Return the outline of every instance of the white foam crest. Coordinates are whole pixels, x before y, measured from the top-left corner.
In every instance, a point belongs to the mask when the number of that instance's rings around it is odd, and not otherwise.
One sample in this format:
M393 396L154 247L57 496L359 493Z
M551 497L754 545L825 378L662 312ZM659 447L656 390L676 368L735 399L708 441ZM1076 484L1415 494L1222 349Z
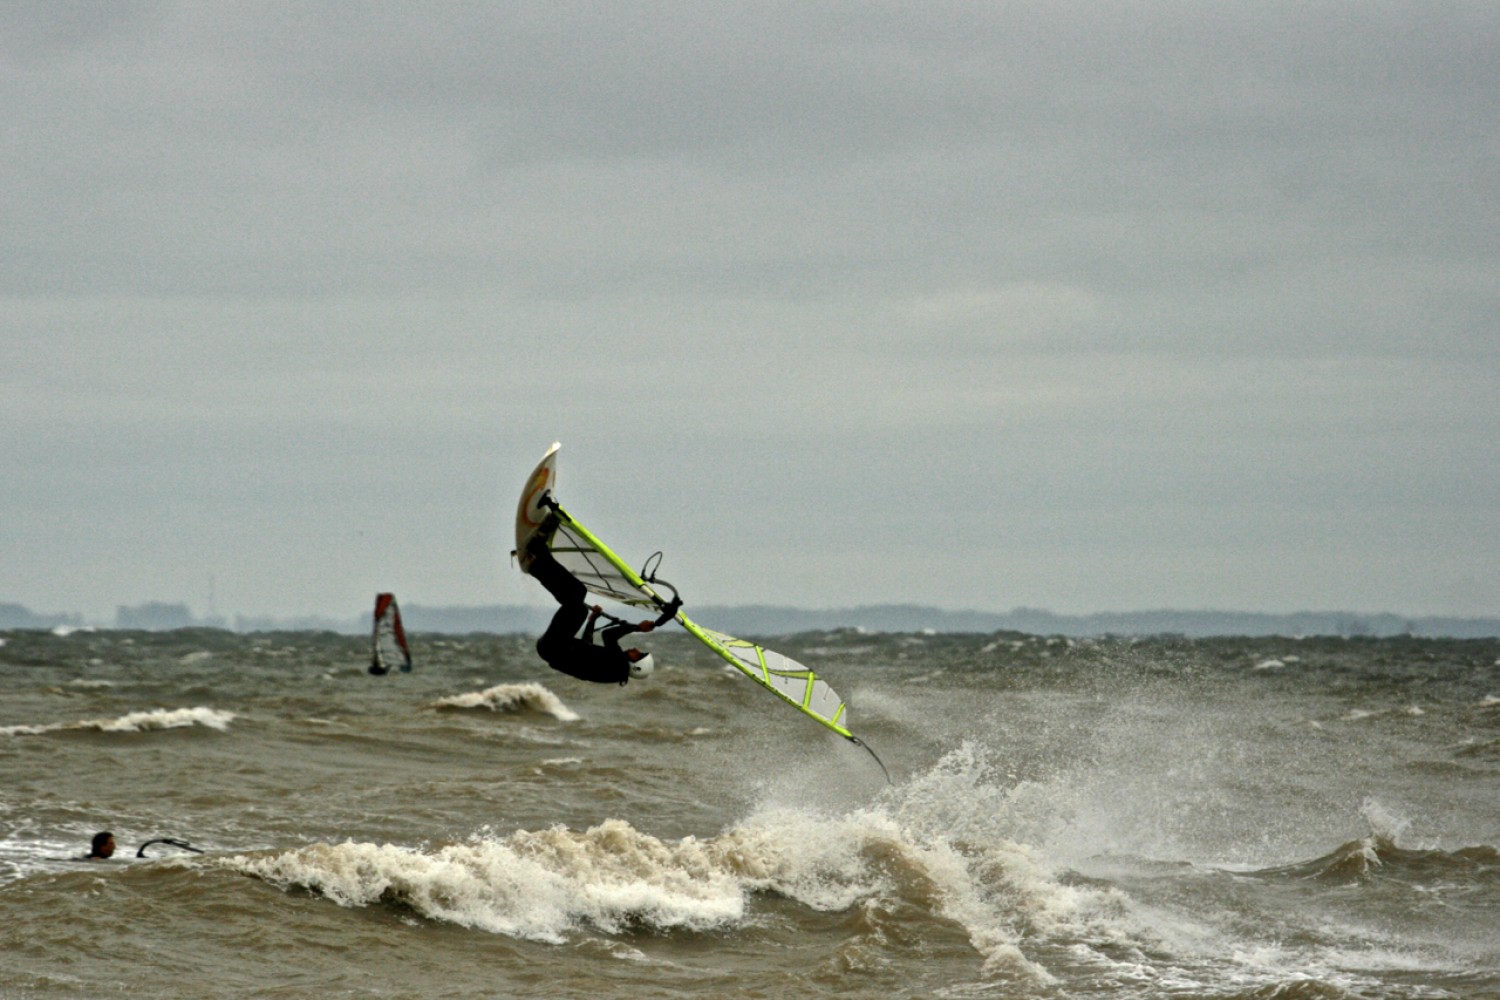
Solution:
M838 912L899 896L963 927L987 974L1047 984L1054 978L1030 952L1083 941L1098 945L1129 944L1128 901L1115 889L1066 884L1029 846L1011 838L1034 804L1026 789L992 766L983 749L966 743L925 773L886 791L876 803L839 814L768 804L717 836L663 841L614 818L582 832L559 827L476 838L463 843L423 849L365 843L319 844L283 853L225 859L233 868L283 887L311 889L346 907L398 903L428 918L527 939L560 943L586 927L612 934L638 924L654 930L706 930L742 927L755 919L751 900L768 893L817 911Z
M236 716L230 712L200 706L180 709L159 709L130 713L116 718L82 720L74 722L0 727L0 735L37 735L50 732L79 730L118 733L158 731L200 725L223 731Z
M90 626L57 625L51 630L51 634L58 637L67 637L77 633L91 633L95 631L94 627Z
M985 974L1009 974L1043 984L1054 981L1050 973L1024 955L1019 945L1028 918L1025 914L1050 892L1037 892L1036 871L1017 844L962 845L942 835L905 827L886 812L874 811L831 820L761 814L750 827L733 835L731 840L754 844L757 849L744 851L740 859L756 887L778 892L816 909L845 909L859 899L898 892L897 882L908 883L908 892L929 901L937 915L962 925L982 959ZM753 824L774 821L756 841ZM895 859L896 877L883 873L890 859Z
M87 834L79 839L60 839L55 836L30 839L21 836L22 830L17 829L0 839L0 885L40 872L64 869L84 859L88 846Z
M834 912L849 908L863 898L891 890L891 882L880 868L870 866L867 850L873 843L885 843L899 835L884 817L859 814L847 817L817 817L800 810L771 808L760 811L741 824L714 839L710 846L714 859L750 890L776 893L816 910Z
M545 713L563 721L576 721L581 717L567 707L556 695L543 685L536 683L502 684L480 691L444 697L433 703L434 708L483 709L499 712L521 712L528 711Z
M767 808L717 837L661 840L615 818L582 832L556 827L428 849L362 843L320 844L270 856L225 858L223 864L283 887L311 889L346 907L396 902L432 919L523 938L558 943L586 926L613 933L639 924L655 930L705 931L743 925L752 919L749 900L756 893L772 893L818 911L839 912L874 897L899 893L906 882L917 896L934 899L940 916L962 923L989 970L1050 982L1050 975L1022 955L1018 941L1027 928L1062 921L1088 891L1067 889L1046 876L1019 846L1002 842L960 845L941 832L906 829L889 811L879 807L842 816L817 816L802 810Z
M610 820L581 833L559 827L537 832L521 831L502 839L479 839L429 850L366 843L316 844L286 853L261 857L240 856L224 860L225 865L284 887L307 887L344 906L367 906L383 901L404 904L427 918L521 938L561 943L568 933L586 925L616 933L638 923L652 928L705 931L742 921L745 910L744 888L697 839L665 842L637 831L623 820Z
M1009 837L1007 815L1031 811L1026 790L997 772L977 744L966 743L928 770L885 792L876 804L841 815L820 815L811 810L765 806L711 845L749 889L776 893L814 909L835 911L890 894L921 900L938 916L963 926L988 975L1011 976L1043 985L1054 981L1052 974L1022 951L1024 941L1079 939L1116 941L1125 936L1117 925L1123 897L1111 890L1064 885L1030 847Z

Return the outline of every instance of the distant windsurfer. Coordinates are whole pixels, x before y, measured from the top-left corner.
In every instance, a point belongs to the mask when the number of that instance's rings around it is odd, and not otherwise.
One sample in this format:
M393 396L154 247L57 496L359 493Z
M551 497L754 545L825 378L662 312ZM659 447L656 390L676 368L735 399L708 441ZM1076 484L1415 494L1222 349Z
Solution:
M600 631L601 645L593 641L597 620L602 613L602 607L586 605L587 588L555 559L545 543L557 526L554 515L527 544L527 552L532 558L528 571L555 597L560 606L536 646L538 653L551 668L584 681L625 684L629 679L647 677L654 668L652 655L640 649L620 647L620 640L631 633L652 631L658 623L649 620L638 623L621 622Z

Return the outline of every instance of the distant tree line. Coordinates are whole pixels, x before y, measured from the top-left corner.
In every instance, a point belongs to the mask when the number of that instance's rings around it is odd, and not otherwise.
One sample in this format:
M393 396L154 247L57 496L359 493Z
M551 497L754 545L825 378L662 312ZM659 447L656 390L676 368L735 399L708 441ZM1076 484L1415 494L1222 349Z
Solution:
M0 628L11 629L48 629L64 626L82 627L85 623L82 615L77 613L57 614L35 613L18 603L0 603Z

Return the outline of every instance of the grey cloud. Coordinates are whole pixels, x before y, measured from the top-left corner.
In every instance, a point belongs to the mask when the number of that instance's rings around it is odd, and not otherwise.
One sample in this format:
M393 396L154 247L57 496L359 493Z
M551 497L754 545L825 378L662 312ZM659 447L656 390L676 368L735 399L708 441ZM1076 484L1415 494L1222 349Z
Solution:
M1489 4L741 4L445 3L270 5L10 5L0 54L0 452L25 483L7 524L40 524L61 538L70 506L102 525L53 570L21 526L4 539L29 554L16 578L59 602L94 575L128 587L130 573L106 568L125 533L172 553L163 581L193 573L192 562L248 558L211 529L221 502L258 533L256 557L293 565L310 546L322 562L304 570L309 602L364 581L337 568L348 518L383 518L434 548L410 556L456 567L438 600L488 600L497 584L474 534L494 528L507 474L562 437L574 487L629 537L656 540L665 519L713 598L898 599L909 589L951 605L1003 599L1079 611L1196 599L1283 609L1361 579L1360 599L1425 613L1456 593L1485 594L1483 514L1495 512L1497 170L1500 19ZM198 514L189 543L153 521L162 483ZM727 572L760 556L799 571L796 584ZM288 588L246 568L242 594L269 600ZM952 526L955 541L922 550L932 518Z

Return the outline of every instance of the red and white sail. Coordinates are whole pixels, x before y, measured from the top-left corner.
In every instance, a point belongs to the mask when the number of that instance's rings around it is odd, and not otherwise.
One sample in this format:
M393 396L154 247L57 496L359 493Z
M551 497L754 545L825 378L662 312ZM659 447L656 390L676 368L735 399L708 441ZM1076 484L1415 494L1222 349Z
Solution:
M397 603L392 593L378 593L376 597L372 638L372 657L369 673L382 676L395 667L402 672L410 672L412 667L411 655Z

